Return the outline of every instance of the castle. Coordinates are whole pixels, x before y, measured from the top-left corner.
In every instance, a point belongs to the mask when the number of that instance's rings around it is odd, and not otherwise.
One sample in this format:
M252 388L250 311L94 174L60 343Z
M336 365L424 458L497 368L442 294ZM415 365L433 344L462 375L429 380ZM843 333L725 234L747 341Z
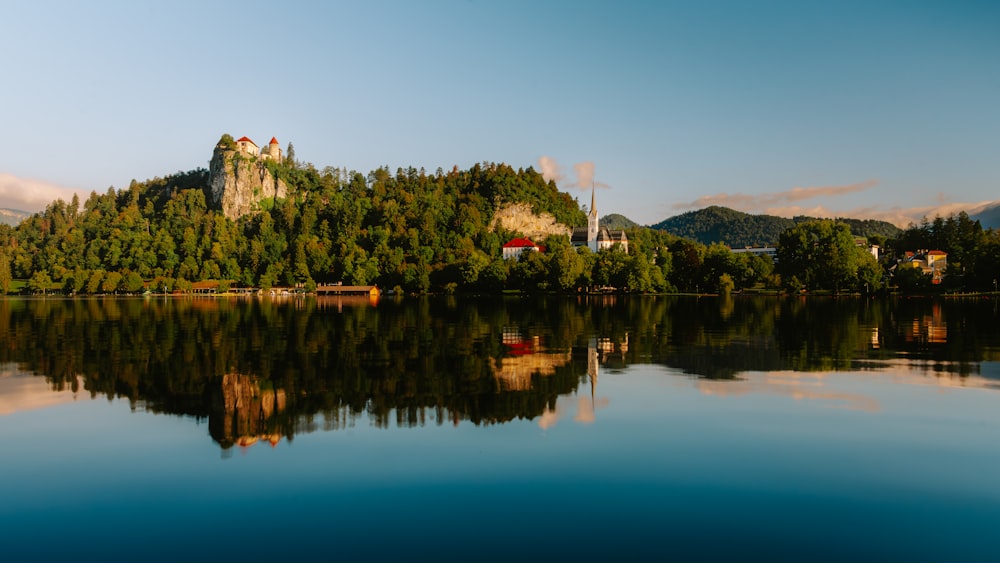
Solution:
M231 136L225 134L215 148L209 166L209 203L222 211L229 218L235 220L245 215L257 212L265 200L281 199L287 197L288 188L277 172L268 167L269 160L280 164L283 158L280 147L276 138L272 138L267 147L260 148L249 138L244 136L234 142Z
M273 160L279 163L282 161L282 156L280 146L275 137L272 138L267 146L262 149L257 146L250 138L243 136L235 142L239 151L248 155L261 158L263 160Z

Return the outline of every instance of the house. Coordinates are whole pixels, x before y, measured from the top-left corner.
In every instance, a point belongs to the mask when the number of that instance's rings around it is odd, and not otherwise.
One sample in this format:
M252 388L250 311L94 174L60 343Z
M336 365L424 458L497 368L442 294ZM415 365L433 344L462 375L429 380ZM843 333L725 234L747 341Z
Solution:
M587 226L574 228L571 237L571 244L575 247L587 246L593 252L610 249L617 243L624 252L628 254L628 241L624 231L617 229L609 229L605 226L600 226L598 214L596 207L594 188L592 186L592 197Z
M939 250L919 250L915 252L906 252L900 262L903 267L908 266L921 269L924 274L931 276L933 284L940 284L944 278L947 265L947 253Z
M518 259L523 252L528 251L533 251L537 252L541 250L541 248L530 240L526 238L515 238L503 245L502 251L503 253L503 259Z
M343 295L366 296L376 298L380 295L380 291L376 285L351 286L336 284L334 285L318 285L316 288L317 295Z
M195 294L208 295L218 294L221 284L219 280L204 280L202 281L193 282L191 286L191 292Z

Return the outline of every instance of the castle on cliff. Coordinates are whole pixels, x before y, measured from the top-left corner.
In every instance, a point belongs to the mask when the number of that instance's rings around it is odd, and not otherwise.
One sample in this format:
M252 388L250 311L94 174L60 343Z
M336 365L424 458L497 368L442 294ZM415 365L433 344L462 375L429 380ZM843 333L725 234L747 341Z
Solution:
M245 215L255 213L260 210L262 201L287 198L288 188L278 172L268 167L268 161L282 163L282 154L277 139L273 137L266 147L260 148L249 138L245 136L235 141L226 133L215 147L209 166L209 204L222 210L227 217L234 220Z
M279 163L282 161L282 156L280 146L275 137L272 138L267 146L263 148L259 148L249 137L243 136L235 142L239 151L248 155L261 158L263 160L273 160Z

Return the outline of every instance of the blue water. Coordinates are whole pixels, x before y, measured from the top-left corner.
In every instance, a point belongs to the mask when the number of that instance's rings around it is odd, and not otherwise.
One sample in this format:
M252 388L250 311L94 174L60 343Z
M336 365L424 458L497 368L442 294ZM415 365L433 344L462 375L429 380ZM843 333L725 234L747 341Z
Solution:
M198 560L497 561L522 560L979 561L1000 561L996 530L1000 520L1000 395L987 378L944 378L921 367L897 363L883 369L860 372L749 372L732 381L706 381L663 366L640 364L600 372L592 395L589 383L563 397L543 415L489 426L429 418L422 424L377 427L366 413L333 423L316 414L308 431L277 442L223 450L211 440L204 420L133 410L127 401L79 394L72 401L0 415L0 515L4 560Z

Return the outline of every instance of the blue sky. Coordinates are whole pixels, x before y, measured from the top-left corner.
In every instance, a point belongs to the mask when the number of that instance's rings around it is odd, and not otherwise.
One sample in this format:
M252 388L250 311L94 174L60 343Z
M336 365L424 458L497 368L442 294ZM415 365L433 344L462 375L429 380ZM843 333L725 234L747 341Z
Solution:
M1000 1L792 1L706 0L643 2L429 0L314 2L69 2L0 0L0 48L5 54L0 92L0 206L36 211L53 198L126 187L131 182L207 166L212 148L223 133L294 144L298 160L368 173L378 167L468 168L479 161L540 169L587 204L590 186L596 183L599 213L621 213L644 225L714 203L756 213L881 217L900 222L1000 201Z

